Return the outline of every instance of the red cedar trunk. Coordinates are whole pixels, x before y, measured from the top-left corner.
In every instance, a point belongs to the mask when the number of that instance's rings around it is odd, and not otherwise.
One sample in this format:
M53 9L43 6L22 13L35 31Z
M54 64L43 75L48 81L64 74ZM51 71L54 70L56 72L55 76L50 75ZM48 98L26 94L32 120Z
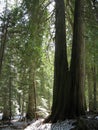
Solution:
M56 4L56 14L55 18L56 16L55 26L56 30L55 35L55 54L54 71L54 82L53 95L53 99L52 110L51 115L43 122L49 122L49 121L53 122L57 122L59 120L64 120L65 118L65 111L67 111L67 90L68 76L67 78L68 74L68 67L67 56L66 41L65 20L65 11L64 0L55 0Z
M84 87L85 71L85 46L83 34L84 32L83 13L84 9L84 4L83 0L76 0L75 3L75 7L74 24L73 39L72 52L70 72L71 74L71 86L70 91L71 95L70 100L70 107L69 105L70 111L70 115L73 116L79 116L85 113L84 106Z
M53 123L59 120L63 120L67 118L71 118L74 117L79 116L85 113L84 106L84 78L85 74L84 67L85 69L84 58L84 53L85 48L83 34L84 29L82 16L83 8L82 0L76 0L75 5L75 11L74 26L74 30L72 52L72 57L71 61L70 74L68 70L67 55L66 46L65 19L65 12L64 1L62 0L56 0L56 20L55 25L56 25L55 44L55 55L54 74L54 83L53 100L52 111L51 115L43 122L47 122L51 121Z

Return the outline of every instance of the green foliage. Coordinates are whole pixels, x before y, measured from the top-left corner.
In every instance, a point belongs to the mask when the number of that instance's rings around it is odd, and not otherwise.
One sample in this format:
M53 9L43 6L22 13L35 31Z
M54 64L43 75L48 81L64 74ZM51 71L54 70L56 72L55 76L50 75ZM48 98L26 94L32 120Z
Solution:
M2 95L0 98L1 109L0 110L3 111L3 109L4 105L3 105L5 94L8 100L8 101L11 100L11 108L12 115L13 115L18 112L18 114L20 109L21 114L26 113L27 109L28 101L28 95L29 95L28 91L29 87L32 83L32 73L29 71L31 70L35 71L36 92L37 94L36 101L37 99L37 106L40 106L41 109L44 113L44 106L45 108L45 114L49 111L52 98L52 93L53 73L53 57L54 49L52 52L52 49L49 44L48 42L50 42L49 35L50 30L48 30L49 28L49 24L46 20L48 16L48 12L47 9L44 4L41 5L42 1L38 2L39 1L31 1L32 4L28 4L31 2L29 1L24 0L22 5L17 6L11 10L10 10L9 14L10 16L8 30L8 37L6 42L6 46L4 58L2 73L2 79L0 79L1 86L0 89L2 93ZM11 76L11 90L9 94L8 86L9 80ZM1 22L3 23L4 20L2 15ZM9 95L11 92L11 99L10 98L9 100ZM10 104L8 102L8 108L10 108ZM47 51L45 50L48 45L48 50ZM48 102L49 96L51 96L50 100Z

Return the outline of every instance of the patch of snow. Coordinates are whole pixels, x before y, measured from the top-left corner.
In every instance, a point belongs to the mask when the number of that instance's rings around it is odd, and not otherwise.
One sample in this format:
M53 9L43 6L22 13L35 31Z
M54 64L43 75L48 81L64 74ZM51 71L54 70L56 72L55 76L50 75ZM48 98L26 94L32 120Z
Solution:
M54 124L48 123L44 124L42 123L43 119L39 119L41 120L38 120L33 123L23 130L69 130L75 127L76 126L71 125L75 122L77 121L75 120L67 120L60 122L58 122Z
M57 123L53 124L51 128L53 130L69 130L75 127L76 126L71 125L76 121L74 120L67 120Z
M94 118L98 120L98 116L97 116Z
M37 130L38 126L39 128L41 124L43 120L44 119L40 119L36 121L30 125L26 128L23 130Z
M0 130L14 130L12 128L8 127L4 128L1 128Z
M2 120L3 113L0 113L0 120Z
M87 116L88 119L92 118L90 117L92 116Z

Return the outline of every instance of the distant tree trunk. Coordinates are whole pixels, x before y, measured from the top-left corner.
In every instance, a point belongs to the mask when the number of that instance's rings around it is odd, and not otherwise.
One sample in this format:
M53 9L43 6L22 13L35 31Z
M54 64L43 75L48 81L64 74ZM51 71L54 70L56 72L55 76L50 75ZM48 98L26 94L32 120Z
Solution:
M70 96L71 94L70 98L70 102L69 106L70 116L74 116L72 117L83 115L81 114L85 114L84 105L84 88L85 72L85 51L84 34L84 18L83 20L84 12L84 4L83 0L76 0L75 3L75 8L74 23L73 40L72 50L71 65L70 69L71 77L71 83Z
M21 111L22 115L23 116L24 116L25 108L25 103L24 105L25 101L25 93L23 89L22 100L22 113Z
M9 120L10 121L11 120L12 112L12 103L11 99L12 95L11 97L12 91L12 86L11 88L12 84L12 79L10 73L9 76L8 88L9 89L5 90L5 93L3 99L4 97L3 101L4 103L3 108L4 106L3 111L3 116L2 120Z
M94 60L93 73L93 86L94 90L93 88L94 98L94 106L93 104L94 108L94 112L96 110L97 104L97 100L96 95L97 97L97 92L96 79L96 67L95 63L96 65L95 58L95 51L94 54Z
M37 102L36 102L37 96L36 96L36 82L34 77L34 106L36 107L34 109L35 116L34 117L37 119L37 113L36 113L37 112ZM35 77L35 76L34 76Z
M6 94L2 95L4 96L3 99L3 115L2 120L6 121L7 120L8 122L10 114L9 107L9 100L7 92L8 93L6 90Z
M35 119L36 113L36 109L35 111L36 107L36 103L35 99L36 101L35 97L36 99L35 94L36 96L35 91L35 76L34 72L35 74L34 70L32 71L31 69L30 76L30 80L31 78L30 82L28 94L28 103L26 117L27 119L32 120L34 117ZM34 69L34 68L33 67L33 69Z
M21 92L18 92L18 100L19 110L18 108L19 112L19 115L21 115L21 110L22 112L21 107Z
M92 81L93 83L92 78L91 72L89 72L87 76L88 84L88 94L89 106L89 111L92 112L93 110L93 93L92 95L93 91L93 86Z
M2 63L3 61L5 48L7 39L8 28L9 22L9 14L6 19L6 20L3 21L2 32L1 40L0 51L0 74L1 76ZM5 18L6 16L6 10L5 12Z
M12 78L10 74L9 81L9 121L11 121L12 113Z
M34 91L34 87L33 89L34 86L33 85L29 85L29 96L27 109L26 118L31 120L34 119L35 115L34 104L34 93L33 95Z

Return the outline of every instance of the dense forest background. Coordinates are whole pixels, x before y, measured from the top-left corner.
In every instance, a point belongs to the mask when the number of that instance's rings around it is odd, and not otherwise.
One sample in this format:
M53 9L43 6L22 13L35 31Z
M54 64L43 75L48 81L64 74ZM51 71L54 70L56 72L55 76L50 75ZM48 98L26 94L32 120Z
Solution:
M11 0L2 1L0 3L1 8L0 9L0 112L3 113L3 119L7 120L17 114L22 116L26 116L27 118L32 120L33 118L44 117L48 116L50 114L51 110L53 95L53 83L55 78L54 75L54 65L55 43L55 2L51 0L52 1L44 0ZM84 4L83 16L84 30L83 36L83 40L85 44L85 50L83 53L83 55L85 75L81 75L85 80L83 92L84 96L85 106L85 110L92 112L98 112L98 87L97 89L98 83L98 1L89 0L85 0L81 2ZM66 22L66 37L67 49L68 67L75 61L75 56L73 61L71 61L71 54L73 38L74 22L75 24L74 18L75 0L65 0L65 8L66 14L65 12ZM77 54L79 54L79 50Z

